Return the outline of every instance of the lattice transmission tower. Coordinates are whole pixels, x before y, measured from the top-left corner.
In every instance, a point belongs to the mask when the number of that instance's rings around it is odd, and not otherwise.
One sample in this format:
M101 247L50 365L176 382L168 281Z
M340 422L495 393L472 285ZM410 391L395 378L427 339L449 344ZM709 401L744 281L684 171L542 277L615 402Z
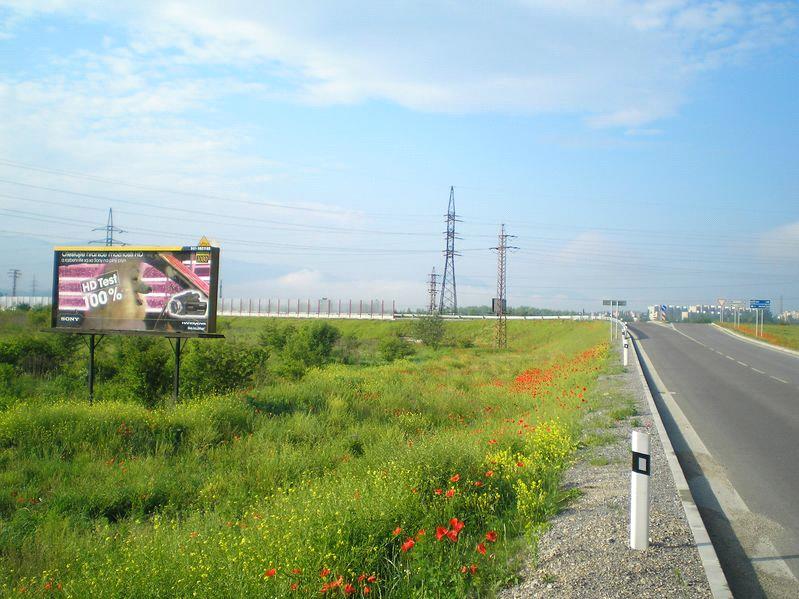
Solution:
M508 239L517 237L514 235L509 235L505 233L505 225L502 223L498 239L498 246L490 249L497 251L498 258L497 281L497 297L493 299L492 306L493 310L497 317L495 335L495 343L497 349L503 349L507 348L507 321L506 314L507 310L506 297L506 258L507 250L519 249L515 246L507 246Z
M445 221L447 226L446 235L445 266L442 278L439 306L439 313L443 314L447 313L458 314L454 258L459 254L455 249L455 241L457 237L455 231L455 226L456 222L462 222L457 217L455 209L454 186L451 186L448 207L448 211Z
M430 275L429 274L428 287L428 295L429 299L428 304L428 314L434 314L437 310L438 295L437 284L438 275L436 273L434 266Z
M12 280L12 294L11 292L12 297L16 297L17 289L17 283L18 279L22 276L22 270L14 268L8 270L8 275Z
M105 231L106 235L105 239L93 240L88 243L93 244L103 244L106 246L122 245L123 246L127 244L125 243L114 239L114 233L123 233L127 232L114 226L113 221L113 213L110 207L106 226L93 229L93 231Z

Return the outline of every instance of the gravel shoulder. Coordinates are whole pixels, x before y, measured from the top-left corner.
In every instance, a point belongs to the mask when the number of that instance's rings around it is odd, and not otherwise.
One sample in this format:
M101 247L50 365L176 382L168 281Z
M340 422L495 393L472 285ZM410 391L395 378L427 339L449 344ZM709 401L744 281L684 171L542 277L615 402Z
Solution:
M576 464L565 474L563 484L566 489L576 488L582 494L553 518L548 529L540 536L536 556L527 559L517 584L498 593L501 599L517 599L535 597L560 598L623 598L670 597L703 598L712 597L705 573L671 475L657 430L652 421L644 390L635 369L631 367L625 372L619 367L617 373L601 377L598 388L599 400L595 409L588 415L586 428ZM646 552L629 549L630 439L633 428L645 429L651 434L650 547Z

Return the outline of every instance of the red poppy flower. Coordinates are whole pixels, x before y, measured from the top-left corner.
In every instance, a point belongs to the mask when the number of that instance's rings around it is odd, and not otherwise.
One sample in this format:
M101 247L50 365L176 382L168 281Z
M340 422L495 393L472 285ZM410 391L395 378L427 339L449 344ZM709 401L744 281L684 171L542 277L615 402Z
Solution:
M494 473L493 470L488 470L485 474L486 477L493 477Z
M524 467L524 463L521 461L520 461L516 463L516 466L522 468L520 467Z
M344 588L344 591L345 595L350 595L356 592L356 587L351 584L352 583L347 583Z
M330 574L330 570L326 568L323 568L320 572L320 577L325 578Z
M264 576L266 578L270 578L276 575L276 571L275 567L265 571Z
M436 537L438 541L441 541L443 537L447 535L449 531L446 528L439 526L436 529Z
M457 542L458 538L458 532L454 530L449 530L446 534L446 535L449 540L453 542Z
M455 493L455 489L454 488L450 488L445 494L447 498L449 498L453 497Z
M441 488L439 488L435 490L435 494L438 495L442 495L443 492Z
M463 521L459 521L456 517L453 517L450 521L450 525L452 529L456 531L456 533L458 533L464 528L465 524Z
M367 578L367 582L372 583L376 582L377 578L376 575L371 575Z
M497 541L497 533L494 531L488 531L485 536L486 540L493 543Z
M470 570L471 574L475 574L477 570L477 565L475 564L471 564L470 566Z
M484 544L482 543L478 543L476 547L476 551L480 553L481 555L485 555L486 553L486 548Z
M454 474L450 479L451 482L458 482L460 479L460 475L458 474Z
M425 529L421 529L417 532L416 537L417 539L425 535L426 533Z
M299 586L299 584L295 582L290 585L290 589L293 591L294 591L298 590Z
M483 486L483 482L478 480L473 483L475 487L481 487Z
M407 552L414 547L415 543L414 539L409 537L402 545L401 548L403 552Z
M291 570L292 574L301 574L302 572L302 570L300 568L296 568L296 567Z
M366 575L365 574L361 574L358 578L357 580L360 584L362 582L366 579Z
M466 567L465 565L461 567L460 571L465 574L468 570L467 565Z
M398 527L394 529L392 533L393 536L397 536L402 533L402 528L400 527Z
M366 586L364 586L362 592L365 595L369 594L371 591L370 587Z

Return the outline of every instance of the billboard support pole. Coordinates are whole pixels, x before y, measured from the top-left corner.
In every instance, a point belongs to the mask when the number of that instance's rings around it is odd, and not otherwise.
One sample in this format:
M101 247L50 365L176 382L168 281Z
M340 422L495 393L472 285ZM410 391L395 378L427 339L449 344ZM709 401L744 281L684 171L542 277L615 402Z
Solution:
M93 333L89 338L89 354L88 377L89 403L92 404L94 396L94 372L95 342L95 336Z
M87 374L87 382L89 398L89 403L92 404L94 397L95 351L96 348L105 335L99 335L93 333L89 334L80 334L89 351ZM88 337L88 342L87 344L86 337Z
M101 340L103 339L104 335L100 335L98 339L94 333L89 336L89 345L88 343L89 350L88 379L89 403L92 404L94 397L94 385L95 363L95 350Z
M180 369L181 355L182 339L178 337L173 344L172 338L168 338L173 349L174 355L173 391L173 402L177 403L179 395L180 377Z

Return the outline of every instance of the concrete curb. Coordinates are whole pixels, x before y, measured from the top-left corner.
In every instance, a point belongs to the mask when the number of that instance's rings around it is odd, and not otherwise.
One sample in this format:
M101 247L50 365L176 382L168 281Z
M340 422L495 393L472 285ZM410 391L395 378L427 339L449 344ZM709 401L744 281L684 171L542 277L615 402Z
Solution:
M643 371L642 360L647 362L651 373L656 374L646 353L629 330L636 356L635 365L645 393L652 417L659 435L675 484L678 494L690 528L714 599L732 599L732 594L716 553L702 519L663 423Z
M776 351L799 358L799 351L797 351L754 339L720 326L715 323L711 323L712 326L731 336L752 344Z

